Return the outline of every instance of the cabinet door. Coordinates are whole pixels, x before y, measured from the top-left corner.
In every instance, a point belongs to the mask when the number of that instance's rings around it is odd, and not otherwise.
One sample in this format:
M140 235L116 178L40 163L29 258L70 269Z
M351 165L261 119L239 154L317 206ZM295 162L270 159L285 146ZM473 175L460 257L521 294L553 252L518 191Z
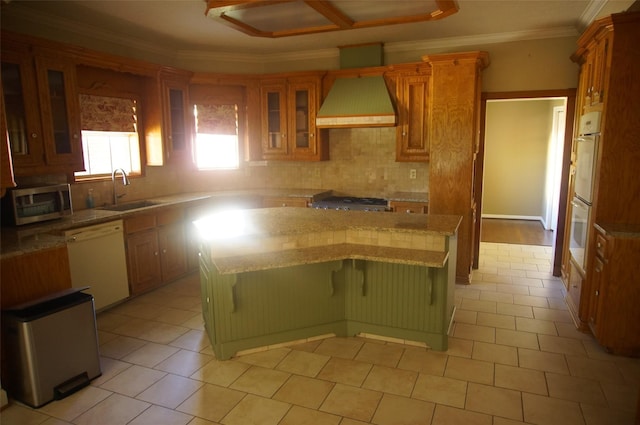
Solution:
M184 229L181 223L159 228L158 235L162 275L162 281L167 282L184 275L187 271L186 243Z
M286 84L282 84L266 85L261 88L262 116L262 139L263 157L268 158L284 158L289 153L287 135Z
M4 196L7 188L14 187L16 186L13 171L13 167L11 161L10 147L7 128L4 104L4 98L2 95L2 85L0 85L0 130L2 134L0 137L0 197Z
M593 271L591 278L590 287L591 291L589 299L589 311L588 315L589 319L589 325L596 338L598 335L597 329L598 321L598 317L600 301L603 295L604 271L604 263L597 255L594 260Z
M79 100L76 87L75 67L74 63L36 56L36 67L43 129L45 158L47 164L69 166L70 170L78 171L84 169L81 140L81 128L79 110Z
M163 80L162 84L164 116L163 122L165 139L165 149L167 158L169 162L189 163L191 161L192 143L192 114L189 109L188 90L188 83L169 80Z
M8 136L13 164L17 168L44 164L43 143L43 137L41 128L38 95L32 55L8 51L2 51L2 87L5 110L6 124L6 132Z
M428 100L429 76L423 75L416 76L400 76L398 83L398 102L399 124L397 128L397 138L396 161L429 161L428 116Z
M288 85L288 110L290 114L288 118L289 129L288 132L292 137L289 141L293 155L297 159L312 158L316 156L318 152L317 136L316 132L315 119L317 112L317 98L318 84L311 82L293 82Z
M211 278L208 261L200 255L199 268L202 303L202 313L205 329L208 335L215 337L214 326L213 298L211 294Z
M153 288L161 283L161 269L157 231L152 230L133 234L127 237L127 253L128 265L130 288L133 295L139 294Z
M605 36L604 38L600 39L595 47L594 58L592 81L592 86L591 101L593 105L604 101L604 96L605 80L609 48L609 37Z

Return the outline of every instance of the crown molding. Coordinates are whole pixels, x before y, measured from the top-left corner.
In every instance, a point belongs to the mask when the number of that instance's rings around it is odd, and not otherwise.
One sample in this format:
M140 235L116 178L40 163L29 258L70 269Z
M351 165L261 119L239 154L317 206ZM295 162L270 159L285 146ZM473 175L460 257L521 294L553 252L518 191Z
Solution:
M560 27L550 29L530 31L522 31L479 35L459 37L441 38L442 39L392 43L384 44L385 52L425 51L444 48L450 48L501 43L554 38L576 37L580 34L575 27Z
M608 0L591 0L586 7L580 17L579 20L580 29L583 30L591 24L601 11L608 2Z
M88 40L111 44L114 48L120 47L129 52L136 51L149 55L165 58L170 62L179 61L233 63L261 65L302 60L310 60L335 59L339 57L339 48L334 48L276 53L259 53L217 52L206 49L199 50L192 48L184 49L172 44L150 41L124 33L104 30L79 21L50 15L36 11L17 8L12 11L12 15L26 23L37 24L38 33L32 35L44 37L55 35L56 41L67 42L83 39L83 46L90 48ZM571 27L560 27L542 30L510 32L414 41L385 43L384 50L388 53L418 51L423 52L436 49L451 48L540 39L575 37L579 35L578 29ZM606 0L591 0L590 5L582 16L592 19L602 8ZM16 22L16 30L19 30L20 22Z

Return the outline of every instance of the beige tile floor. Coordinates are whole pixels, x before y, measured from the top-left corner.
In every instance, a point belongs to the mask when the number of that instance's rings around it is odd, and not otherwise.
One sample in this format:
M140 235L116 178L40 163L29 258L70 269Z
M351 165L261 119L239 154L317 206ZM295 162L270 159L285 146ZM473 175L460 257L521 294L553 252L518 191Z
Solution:
M78 393L35 410L14 402L0 414L2 425L45 424L131 424L318 425L332 424L425 425L465 424L512 425L523 423L545 425L601 424L606 425L633 424L640 385L640 360L607 355L590 336L576 331L562 297L561 282L550 275L550 247L482 243L480 269L474 272L472 285L456 287L457 312L448 353L361 337L331 338L245 355L229 361L216 361L203 331L197 274L97 315L103 375Z

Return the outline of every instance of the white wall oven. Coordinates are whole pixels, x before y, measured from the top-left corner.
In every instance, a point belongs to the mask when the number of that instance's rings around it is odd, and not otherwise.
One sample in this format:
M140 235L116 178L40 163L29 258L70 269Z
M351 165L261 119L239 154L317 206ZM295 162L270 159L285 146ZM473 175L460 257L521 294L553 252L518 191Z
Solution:
M595 162L600 132L600 112L592 112L582 116L580 120L579 137L575 140L576 146L575 151L576 155L574 165L574 196L571 203L572 207L570 233L570 243L569 250L574 261L585 273L587 266L587 252L590 224L590 219L593 196L594 175L596 166Z

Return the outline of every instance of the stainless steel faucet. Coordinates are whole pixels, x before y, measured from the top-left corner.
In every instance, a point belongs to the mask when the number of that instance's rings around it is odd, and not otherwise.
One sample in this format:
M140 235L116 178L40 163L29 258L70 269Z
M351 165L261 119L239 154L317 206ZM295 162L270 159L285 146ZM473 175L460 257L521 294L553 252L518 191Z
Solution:
M112 174L113 192L113 204L117 206L117 201L119 197L125 196L125 194L117 195L116 186L116 182L115 177L117 172L119 171L122 173L123 181L123 185L125 186L130 185L130 182L125 171L121 168L118 168L113 170Z

